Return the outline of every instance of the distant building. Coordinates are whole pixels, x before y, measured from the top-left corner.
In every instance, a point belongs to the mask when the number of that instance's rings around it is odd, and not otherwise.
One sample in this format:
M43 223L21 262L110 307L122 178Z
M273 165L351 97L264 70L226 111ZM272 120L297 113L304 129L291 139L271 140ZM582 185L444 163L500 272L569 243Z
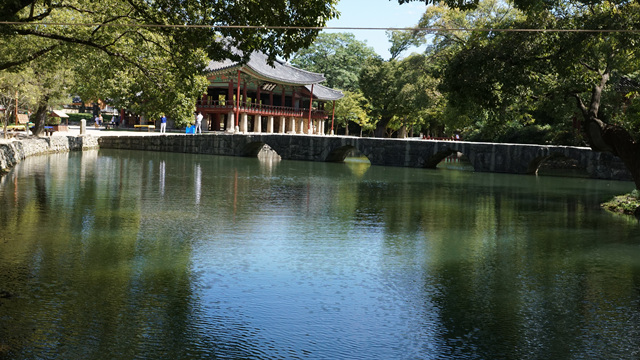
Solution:
M331 115L324 112L326 102L338 100L344 96L342 92L320 85L325 79L323 74L315 73L296 68L284 62L275 61L272 66L268 64L266 54L255 52L245 64L228 60L217 62L211 61L206 70L210 84L207 91L197 103L197 110L204 115L203 129L213 131L269 133L325 134L329 131L326 122Z

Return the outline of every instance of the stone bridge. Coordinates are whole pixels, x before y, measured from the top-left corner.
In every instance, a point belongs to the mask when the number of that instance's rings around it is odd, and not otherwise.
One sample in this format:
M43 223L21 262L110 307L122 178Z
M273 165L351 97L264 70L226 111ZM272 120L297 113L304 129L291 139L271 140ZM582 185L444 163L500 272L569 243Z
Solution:
M492 143L412 139L395 139L365 138L342 136L325 136L274 134L238 134L210 133L201 135L131 136L110 136L100 137L99 142L101 148L178 152L233 156L256 156L266 144L285 160L342 162L350 151L357 150L369 159L372 165L426 168L435 168L437 164L451 154L462 153L469 161L475 171L520 174L535 174L540 165L546 160L555 157L575 159L591 178L625 180L630 180L631 176L619 159L611 154L595 152L586 147Z

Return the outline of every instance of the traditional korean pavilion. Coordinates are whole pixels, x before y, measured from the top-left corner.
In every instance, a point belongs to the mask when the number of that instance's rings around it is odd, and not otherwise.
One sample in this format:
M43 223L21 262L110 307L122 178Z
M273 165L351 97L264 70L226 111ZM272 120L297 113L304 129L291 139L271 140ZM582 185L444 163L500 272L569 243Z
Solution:
M235 62L231 60L217 62L211 61L206 69L208 78L210 83L206 93L197 103L197 110L204 115L203 129L214 131L270 133L326 134L326 122L331 115L331 131L333 123L333 114L328 114L324 111L326 102L337 100L345 96L339 91L318 84L325 80L324 75L303 70L277 60L270 66L264 53L254 52L246 63Z

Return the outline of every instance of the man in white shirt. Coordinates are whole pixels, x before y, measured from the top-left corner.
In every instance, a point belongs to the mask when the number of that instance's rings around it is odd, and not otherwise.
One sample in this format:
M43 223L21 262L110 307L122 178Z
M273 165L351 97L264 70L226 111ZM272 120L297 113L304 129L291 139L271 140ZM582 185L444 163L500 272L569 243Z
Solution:
M198 113L196 117L196 121L194 135L198 133L198 129L201 135L202 133L202 132L201 128L203 116L201 112L198 112Z

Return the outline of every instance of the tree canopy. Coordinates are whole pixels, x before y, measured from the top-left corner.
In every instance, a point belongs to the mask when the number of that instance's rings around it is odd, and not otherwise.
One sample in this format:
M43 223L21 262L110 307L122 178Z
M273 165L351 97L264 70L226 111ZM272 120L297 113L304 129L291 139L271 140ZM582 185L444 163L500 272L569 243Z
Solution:
M195 1L185 2L172 0L148 1L142 0L89 2L77 0L5 0L0 28L0 70L18 72L38 62L49 63L59 61L76 71L79 91L101 97L109 97L121 105L132 106L151 115L173 112L175 117L186 118L192 110L196 99L207 85L202 73L208 59L219 60L228 58L239 60L256 50L261 50L274 60L278 56L287 58L301 47L310 45L319 30L291 28L287 27L319 27L336 15L335 0L313 0L302 3L283 0L261 1L257 0L233 1ZM264 26L281 26L277 28L268 28Z
M454 114L465 119L470 128L485 129L485 140L504 139L505 132L518 128L523 130L546 127L553 130L557 137L545 140L580 144L583 140L595 150L612 152L623 160L634 176L636 187L640 187L640 146L634 138L640 130L638 92L640 81L638 43L640 35L635 32L640 22L640 5L636 2L617 0L571 0L559 1L537 0L515 0L509 3L487 0L457 5L450 1L437 1L428 8L418 27L429 28L469 29L469 31L437 31L427 53L439 69L439 89L447 99L445 114ZM413 32L414 37L424 37L427 33ZM578 136L580 130L586 137Z
M373 48L360 41L356 40L354 35L349 33L320 33L314 42L308 47L301 49L295 53L291 61L292 64L307 70L324 74L327 80L325 85L329 87L350 91L354 91L358 89L358 78L360 71L369 58L377 57Z
M468 102L504 113L553 124L571 124L576 115L581 117L581 127L585 132L587 142L594 150L612 152L623 160L636 179L636 186L640 188L640 149L630 133L637 131L637 114L628 114L629 106L635 99L635 94L620 87L621 79L637 79L640 35L626 31L635 29L640 22L640 7L636 2L594 1L566 1L554 3L528 1L515 4L526 11L522 15L499 25L504 28L517 29L558 29L579 31L498 32L490 34L473 33L452 59L444 73L442 84L450 99L463 99L453 106Z

